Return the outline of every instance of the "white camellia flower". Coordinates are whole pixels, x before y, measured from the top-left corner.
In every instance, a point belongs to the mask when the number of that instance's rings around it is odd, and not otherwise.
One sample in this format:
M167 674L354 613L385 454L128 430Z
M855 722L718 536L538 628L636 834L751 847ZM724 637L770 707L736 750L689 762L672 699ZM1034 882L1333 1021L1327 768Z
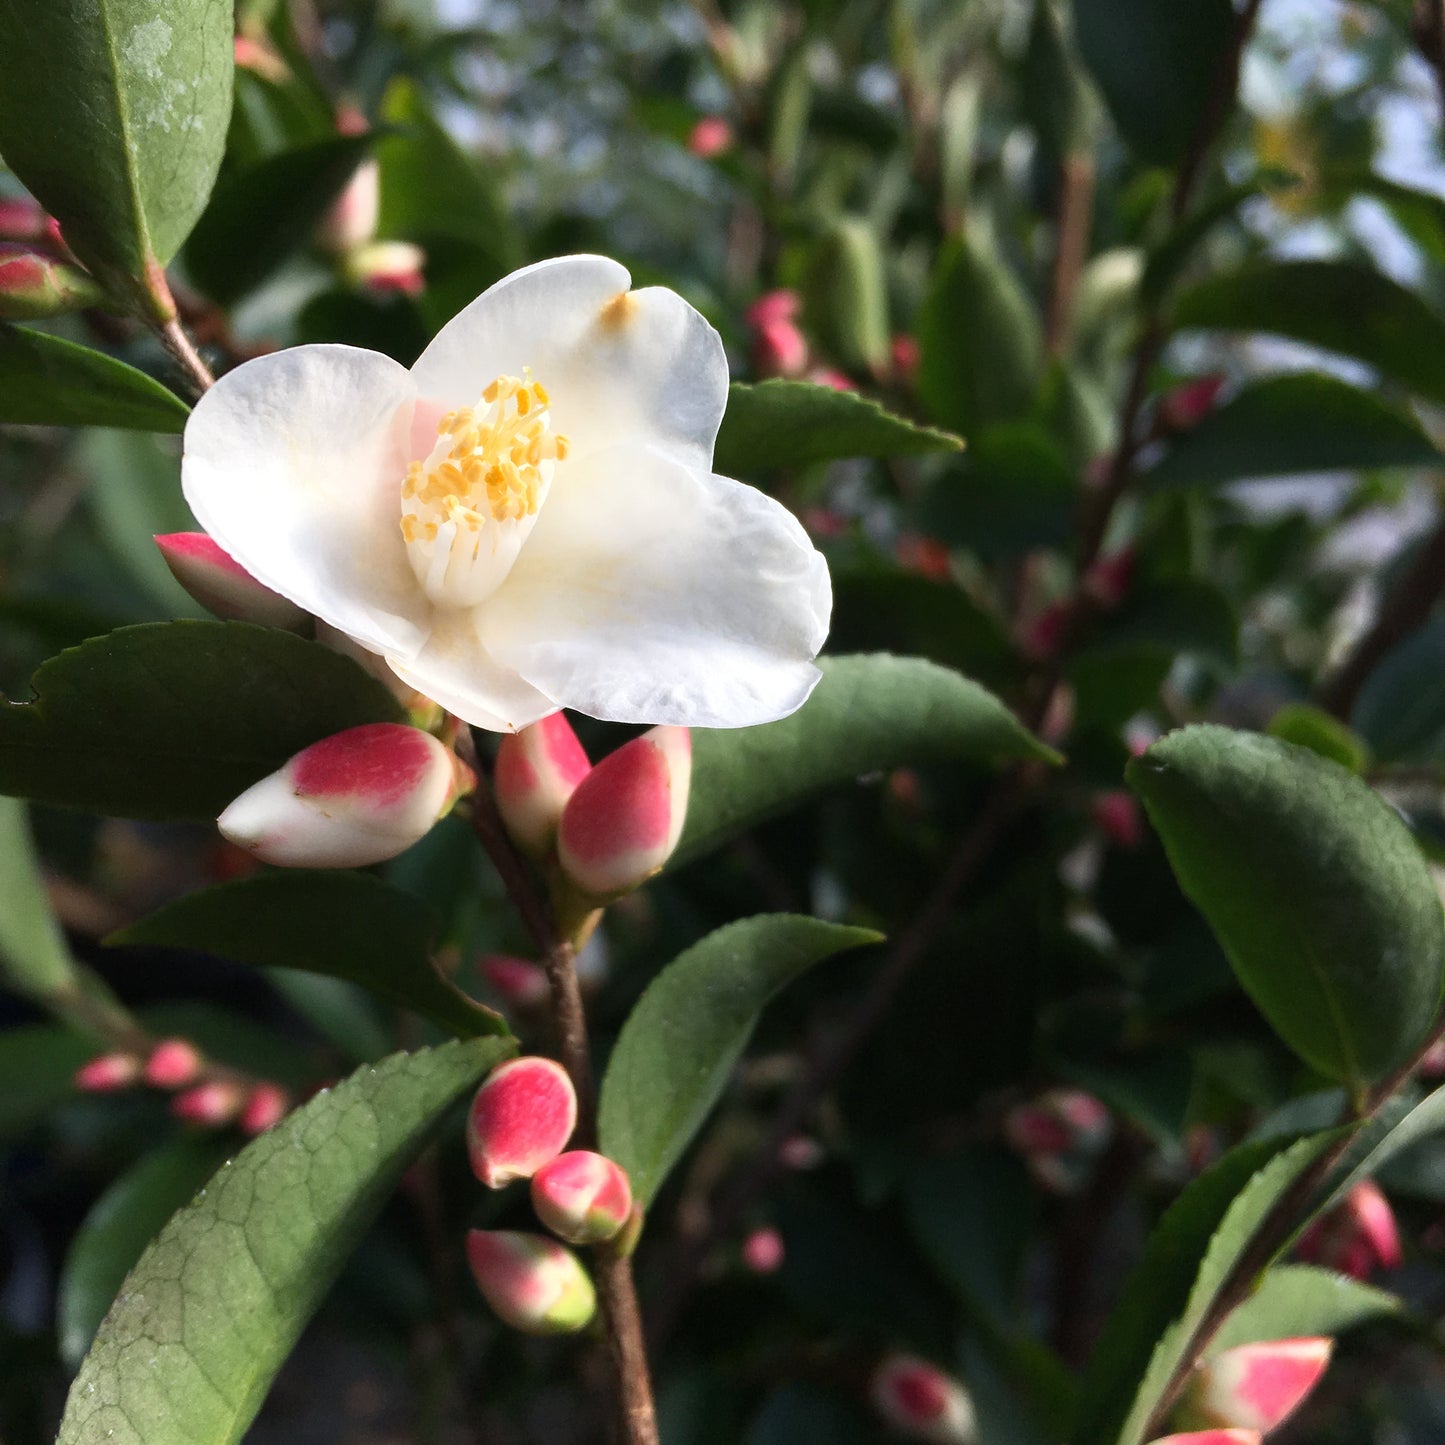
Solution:
M727 397L728 373L720 337L696 310L666 288L631 289L627 270L605 257L577 256L530 265L494 285L443 328L410 371L380 353L338 345L305 345L248 362L223 377L198 403L186 429L182 489L196 517L218 543L257 579L378 655L407 683L471 724L502 731L522 728L565 706L604 720L724 727L764 723L798 709L819 677L812 662L826 635L832 593L825 563L793 516L758 490L712 473L712 448Z

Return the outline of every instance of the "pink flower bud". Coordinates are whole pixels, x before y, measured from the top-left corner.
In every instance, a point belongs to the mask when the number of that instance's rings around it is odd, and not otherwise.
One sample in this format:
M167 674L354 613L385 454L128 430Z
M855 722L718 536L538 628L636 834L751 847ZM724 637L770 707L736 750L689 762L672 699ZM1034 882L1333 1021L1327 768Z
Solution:
M751 1231L743 1241L741 1252L744 1265L752 1273L764 1276L774 1273L782 1266L785 1256L785 1248L782 1236L776 1228L762 1227Z
M273 84L282 84L290 79L290 71L284 60L268 43L245 36L239 35L234 38L234 60L237 67L251 72Z
M563 812L558 834L558 856L564 874L586 896L603 901L626 894L660 870L675 849L685 822L691 770L691 737L687 728L661 725L630 741L597 764L578 786Z
M821 366L814 368L807 373L806 379L812 383L845 393L858 391L858 384L851 378L835 368Z
M343 255L371 241L375 235L380 211L380 173L378 161L371 156L361 160L344 188L317 225L315 236L316 244L323 250L336 255Z
M252 786L229 805L217 820L220 833L267 863L297 867L361 867L395 857L422 837L474 781L469 769L433 736L403 724L380 723L358 726L321 740L292 757L284 767Z
M1421 1076L1428 1079L1438 1079L1445 1076L1445 1037L1432 1043L1420 1060L1419 1069Z
M687 149L700 158L710 159L724 153L732 147L734 136L732 128L728 121L721 116L709 115L699 119L692 128L687 143Z
M1239 1428L1268 1433L1282 1423L1308 1395L1328 1367L1334 1342L1328 1338L1314 1337L1247 1344L1223 1351L1196 1368L1177 1413L1177 1423L1197 1428L1214 1427Z
M824 1147L815 1139L803 1134L794 1134L783 1140L778 1151L779 1162L786 1168L798 1171L807 1171L817 1167L823 1162L825 1155Z
M22 245L0 242L0 321L21 321L41 319L100 304L104 301L104 294L91 278L79 269Z
M572 1081L561 1065L545 1057L529 1056L505 1062L492 1071L475 1095L468 1117L467 1142L472 1169L479 1181L491 1188L500 1188L516 1179L528 1178L560 1155L577 1124L577 1101Z
M1361 1280L1367 1279L1379 1268L1397 1268L1403 1260L1397 1224L1388 1201L1374 1182L1366 1181L1354 1186L1340 1203L1312 1223L1302 1236L1297 1250L1301 1258Z
M890 346L891 359L895 376L899 381L906 383L911 382L916 374L920 359L920 351L919 344L913 336L901 332L893 337Z
M1196 426L1215 407L1220 393L1227 383L1227 378L1220 374L1211 374L1186 383L1172 390L1163 397L1158 405L1157 418L1160 429L1167 431L1184 431Z
M372 241L347 252L342 261L343 274L352 284L378 295L400 294L408 296L419 296L425 289L424 269L426 260L425 252L414 244L402 241Z
M198 1085L177 1095L171 1102L171 1111L178 1119L211 1127L219 1127L231 1121L241 1109L244 1099L244 1092L239 1084L229 1081L213 1080Z
M947 581L951 575L951 561L948 547L934 538L911 532L903 532L895 540L894 555L900 566L907 570L934 581Z
M1025 658L1036 663L1047 662L1057 655L1072 625L1073 620L1072 607L1066 600L1048 605L1023 626L1018 637L1018 645Z
M1094 823L1111 844L1123 850L1132 851L1140 846L1144 838L1144 823L1140 807L1133 793L1120 789L1098 793L1091 805L1091 813Z
M0 199L0 240L20 242L38 241L46 238L48 218L43 209L32 198L24 197L16 199Z
M144 1076L147 1082L156 1088L173 1089L180 1088L192 1082L199 1074L203 1065L202 1056L191 1042L183 1038L170 1038L156 1045L145 1065Z
M246 1098L240 1115L239 1124L243 1132L253 1136L267 1131L284 1118L290 1107L290 1101L285 1091L273 1083L264 1082L255 1086Z
M793 321L779 319L765 322L755 327L751 349L751 358L755 371L762 377L798 377L806 370L810 355L807 340Z
M259 582L203 531L156 535L155 542L174 577L187 592L217 617L278 627L290 631L301 631L309 616L304 610Z
M756 329L773 322L795 320L801 312L802 302L798 292L791 289L778 289L762 294L744 312L744 319L749 328Z
M74 1077L75 1086L84 1092L99 1093L115 1092L129 1087L140 1079L142 1072L142 1061L130 1054L113 1053L95 1057L79 1068Z
M487 1302L504 1322L523 1333L542 1335L575 1332L584 1328L595 1314L596 1301L593 1285L574 1254L564 1246L543 1236L519 1232L471 1230L466 1241L467 1256L476 1282Z
M569 722L560 711L514 734L504 735L497 754L494 775L494 790L497 807L514 842L534 859L545 859L551 852L562 811L591 765Z
M1073 1138L1072 1132L1065 1123L1050 1112L1033 1104L1021 1104L1009 1110L1004 1120L1004 1133L1009 1143L1021 1153L1028 1154L1064 1151L1069 1147Z
M876 1369L870 1385L870 1397L881 1416L895 1428L913 1438L945 1445L973 1445L977 1438L976 1418L972 1402L963 1385L927 1361L900 1354L888 1357Z
M1242 1429L1213 1429L1197 1432L1177 1433L1151 1441L1148 1445L1262 1445L1262 1436L1258 1431Z
M537 1216L550 1231L572 1244L595 1244L614 1238L627 1223L632 1207L632 1193L626 1172L612 1160L591 1151L579 1150L563 1153L542 1166L531 1178L531 1198Z
M1081 590L1103 609L1113 610L1122 604L1132 584L1137 565L1137 551L1132 547L1125 547L1117 552L1097 560L1086 570Z
M505 1003L518 1008L533 1008L546 1001L550 992L545 972L538 964L523 959L505 955L485 955L477 963L479 973Z

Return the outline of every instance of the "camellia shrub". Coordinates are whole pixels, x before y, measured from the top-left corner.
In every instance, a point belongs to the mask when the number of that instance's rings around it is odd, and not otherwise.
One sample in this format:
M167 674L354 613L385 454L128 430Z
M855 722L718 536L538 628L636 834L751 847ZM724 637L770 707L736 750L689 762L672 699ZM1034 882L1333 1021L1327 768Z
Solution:
M1428 1445L1445 1435L1440 1309L1445 1293L1445 909L1445 517L1445 11L1436 0L726 0L628 6L445 0L0 0L0 1438L66 1444L859 1445L909 1439L956 1445Z

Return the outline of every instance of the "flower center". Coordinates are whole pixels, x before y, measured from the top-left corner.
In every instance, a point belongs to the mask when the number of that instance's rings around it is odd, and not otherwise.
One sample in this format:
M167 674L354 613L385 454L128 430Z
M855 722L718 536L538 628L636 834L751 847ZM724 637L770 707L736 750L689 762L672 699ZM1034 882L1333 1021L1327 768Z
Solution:
M552 431L548 391L527 372L523 379L500 375L485 388L476 406L447 413L438 424L438 438L427 458L411 462L401 488L401 530L411 566L428 597L440 606L474 606L492 594L507 575L547 496L556 462L567 457L568 438Z

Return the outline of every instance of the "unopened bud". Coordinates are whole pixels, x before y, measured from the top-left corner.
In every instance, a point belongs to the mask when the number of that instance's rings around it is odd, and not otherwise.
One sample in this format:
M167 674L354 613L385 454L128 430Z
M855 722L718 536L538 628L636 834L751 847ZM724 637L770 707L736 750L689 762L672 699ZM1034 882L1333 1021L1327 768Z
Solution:
M563 813L558 834L558 857L565 876L585 895L598 901L620 897L660 870L675 849L685 821L691 771L691 739L687 728L661 725L624 745L597 764L578 786Z
M901 567L933 581L947 581L951 575L951 555L948 547L937 539L913 532L902 532L896 539L894 549L895 557Z
M1403 1260L1398 1228L1391 1206L1379 1187L1371 1181L1362 1181L1351 1188L1339 1204L1314 1221L1301 1237L1297 1252L1303 1259L1361 1280L1368 1279L1378 1268L1397 1268Z
M919 345L914 336L901 332L893 337L890 346L890 351L894 374L897 380L904 383L911 382L916 375L921 355Z
M688 150L703 159L710 159L726 152L732 147L734 140L733 129L727 120L718 115L709 115L699 119L692 128L687 143Z
M792 289L778 289L764 293L752 302L744 314L745 321L750 328L756 329L772 322L795 320L801 314L802 300L799 293Z
M1091 805L1091 814L1095 824L1111 844L1126 851L1134 851L1144 840L1144 823L1139 803L1132 793L1122 790L1108 790L1097 795Z
M115 1092L129 1087L140 1079L142 1072L142 1061L131 1054L113 1053L98 1056L90 1060L79 1068L74 1077L75 1086L85 1092L100 1093Z
M1025 658L1036 663L1048 662L1058 654L1073 624L1073 609L1067 601L1058 601L1047 606L1024 624L1018 636L1018 645Z
M535 1212L543 1224L562 1239L578 1245L599 1243L614 1238L628 1222L632 1205L631 1185L623 1168L604 1156L585 1149L561 1154L538 1169L531 1180L531 1196Z
M835 368L826 366L813 367L806 373L806 380L816 385L824 386L836 391L847 393L858 392L859 384L846 374Z
M248 70L275 85L285 84L290 78L291 72L282 57L266 42L238 34L234 40L234 62L238 68Z
M242 1131L248 1135L256 1135L267 1131L284 1118L290 1106L288 1095L277 1085L267 1082L255 1086L247 1096L240 1115L239 1124Z
M1329 1338L1310 1337L1247 1344L1224 1351L1202 1363L1194 1372L1177 1412L1176 1423L1195 1428L1220 1427L1270 1432L1290 1416L1312 1390L1329 1365L1333 1344Z
M372 241L347 252L342 261L342 273L352 284L379 295L400 294L408 296L419 296L425 289L424 269L427 255L420 247L405 241Z
M1211 1429L1206 1431L1177 1433L1151 1441L1148 1445L1262 1445L1263 1436L1257 1431L1244 1429Z
M371 241L375 234L380 213L380 171L378 161L372 156L360 161L345 187L324 215L315 232L315 242L321 249L333 254L342 255Z
M217 617L267 625L291 631L301 631L309 618L303 609L258 581L203 531L156 535L154 540L173 576L189 595Z
M39 241L47 236L49 219L44 210L30 197L0 199L0 240L16 242Z
M171 1111L175 1117L188 1122L197 1123L210 1127L220 1127L235 1118L243 1105L244 1093L240 1085L229 1081L212 1080L193 1087L177 1095L171 1102Z
M352 728L321 740L292 757L284 767L249 788L225 809L217 821L221 834L267 863L296 867L361 867L395 857L422 837L475 782L470 770L433 736L405 724L377 723Z
M1157 414L1160 430L1181 431L1191 429L1213 410L1223 389L1227 383L1227 378L1219 374L1212 374L1183 384L1167 393L1160 401Z
M769 1275L776 1272L783 1264L785 1256L785 1248L782 1236L776 1228L762 1227L749 1232L742 1244L741 1253L744 1265L751 1272L758 1275Z
M751 352L753 367L760 376L794 378L801 376L807 368L810 355L807 340L794 322L787 320L771 320L757 326L754 330Z
M564 808L591 765L569 722L559 711L520 731L503 737L497 753L494 775L494 790L497 807L514 842L531 857L541 860L550 854Z
M172 1089L180 1088L192 1082L199 1074L203 1065L202 1055L190 1041L182 1038L165 1039L154 1047L146 1063L144 1074L146 1082L157 1088Z
M486 1186L497 1189L517 1179L529 1178L561 1153L577 1124L577 1101L572 1082L563 1066L545 1057L530 1056L505 1062L492 1071L474 1097L467 1121L467 1146L473 1173Z
M961 1383L925 1360L899 1354L885 1359L875 1370L869 1394L877 1410L888 1423L913 1438L945 1445L972 1445L977 1439L976 1417L971 1398Z
M550 989L545 972L537 963L507 955L487 955L478 960L477 967L482 977L506 1004L519 1008L534 1008L549 998Z
M572 1251L553 1240L531 1233L471 1230L466 1241L467 1258L479 1288L489 1305L505 1323L524 1333L539 1335L575 1332L584 1328L595 1314L596 1300L593 1284Z
M1137 569L1137 551L1132 547L1125 548L1095 561L1087 570L1083 579L1082 591L1103 610L1112 610L1120 606L1127 596Z
M1049 1192L1060 1194L1075 1193L1084 1183L1090 1168L1111 1132L1111 1119L1106 1107L1085 1091L1062 1087L1044 1091L1031 1102L1015 1106L1004 1116L1003 1137L1021 1154L1036 1180Z
M19 244L0 243L0 321L21 321L42 319L103 303L106 295L87 274L75 267Z

